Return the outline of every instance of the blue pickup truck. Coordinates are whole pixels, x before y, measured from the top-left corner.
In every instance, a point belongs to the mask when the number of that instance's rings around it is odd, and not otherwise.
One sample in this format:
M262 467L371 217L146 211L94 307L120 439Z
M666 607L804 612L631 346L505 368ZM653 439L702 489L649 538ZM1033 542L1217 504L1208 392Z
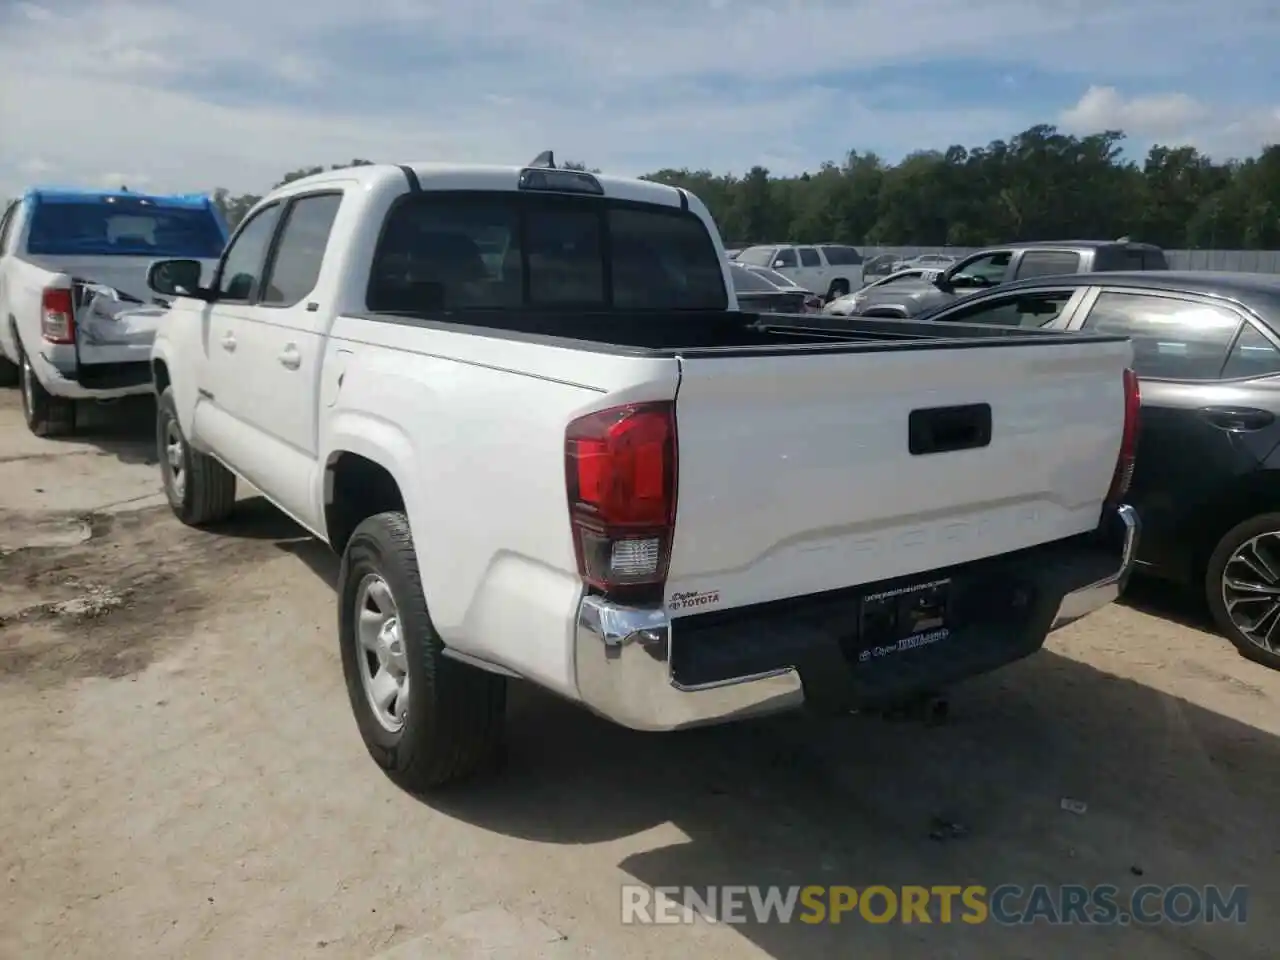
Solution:
M228 238L226 224L210 197L199 195L154 195L122 191L32 189L6 207L0 220L0 383L21 384L24 415L31 430L39 436L73 431L77 399L111 399L150 391L149 353L156 325L166 313L166 305L155 302L146 284L147 269L154 260L178 257L200 260L210 275Z

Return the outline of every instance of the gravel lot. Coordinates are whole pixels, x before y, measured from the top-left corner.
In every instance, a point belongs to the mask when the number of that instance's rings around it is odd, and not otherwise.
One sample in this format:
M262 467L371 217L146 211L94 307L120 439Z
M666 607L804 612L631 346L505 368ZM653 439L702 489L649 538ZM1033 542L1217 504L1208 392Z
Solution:
M43 957L320 958L811 958L1242 958L1275 956L1280 923L1272 909L1280 892L1280 675L1246 662L1170 597L1151 588L1056 635L1045 653L954 692L951 722L938 728L859 717L824 723L800 715L668 737L629 733L532 690L513 694L507 767L490 780L426 803L397 791L367 758L349 714L336 648L332 588L337 562L249 491L235 522L216 535L180 527L160 499L146 403L94 410L103 424L71 443L33 439L22 424L13 390L0 393L0 959ZM905 925L621 926L620 884L750 884L1135 883L1251 885L1248 924L1096 928ZM935 816L964 824L969 834L943 842L929 837ZM1084 814L1062 810L1064 796L1086 802Z

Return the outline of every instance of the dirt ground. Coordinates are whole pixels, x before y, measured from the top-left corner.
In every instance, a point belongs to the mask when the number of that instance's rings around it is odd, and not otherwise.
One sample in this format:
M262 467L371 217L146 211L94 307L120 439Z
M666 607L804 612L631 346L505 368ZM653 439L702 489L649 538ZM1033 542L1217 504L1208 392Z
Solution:
M13 391L0 394L0 957L259 958L799 958L1256 958L1276 956L1280 862L1280 675L1246 662L1174 598L1152 588L1054 636L1046 652L954 691L951 721L938 728L855 716L831 723L798 715L679 735L632 734L532 690L513 693L507 768L472 787L427 802L398 792L367 758L349 713L336 649L332 587L337 561L249 491L236 520L215 535L179 526L160 499L146 403L93 409L100 422L74 441L37 441L22 426ZM916 924L622 926L620 885L795 884L973 884L1250 885L1247 924L1076 927ZM960 836L933 837L935 817L964 825ZM1063 797L1084 802L1083 813L1062 808Z

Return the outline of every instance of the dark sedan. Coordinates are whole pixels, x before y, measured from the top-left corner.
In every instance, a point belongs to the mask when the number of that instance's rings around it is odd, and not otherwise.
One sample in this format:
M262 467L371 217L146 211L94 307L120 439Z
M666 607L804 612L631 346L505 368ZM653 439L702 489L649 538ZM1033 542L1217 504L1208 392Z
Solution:
M823 300L815 294L801 287L785 276L770 269L730 262L730 272L739 306L742 311L790 314L815 313L821 310Z
M1137 461L1129 497L1143 521L1138 557L1141 570L1188 585L1203 594L1218 626L1247 657L1280 669L1280 275L1164 271L1054 276L1012 283L926 313L919 320L1003 325L1125 334L1133 340L1135 373L1140 377L1142 410Z

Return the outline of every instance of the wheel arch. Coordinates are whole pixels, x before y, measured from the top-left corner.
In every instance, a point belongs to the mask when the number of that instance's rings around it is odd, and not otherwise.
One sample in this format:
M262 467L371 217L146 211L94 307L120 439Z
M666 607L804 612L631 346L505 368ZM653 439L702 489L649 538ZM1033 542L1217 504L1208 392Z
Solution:
M163 357L152 358L151 366L154 390L158 398L171 384L172 380L167 361Z

